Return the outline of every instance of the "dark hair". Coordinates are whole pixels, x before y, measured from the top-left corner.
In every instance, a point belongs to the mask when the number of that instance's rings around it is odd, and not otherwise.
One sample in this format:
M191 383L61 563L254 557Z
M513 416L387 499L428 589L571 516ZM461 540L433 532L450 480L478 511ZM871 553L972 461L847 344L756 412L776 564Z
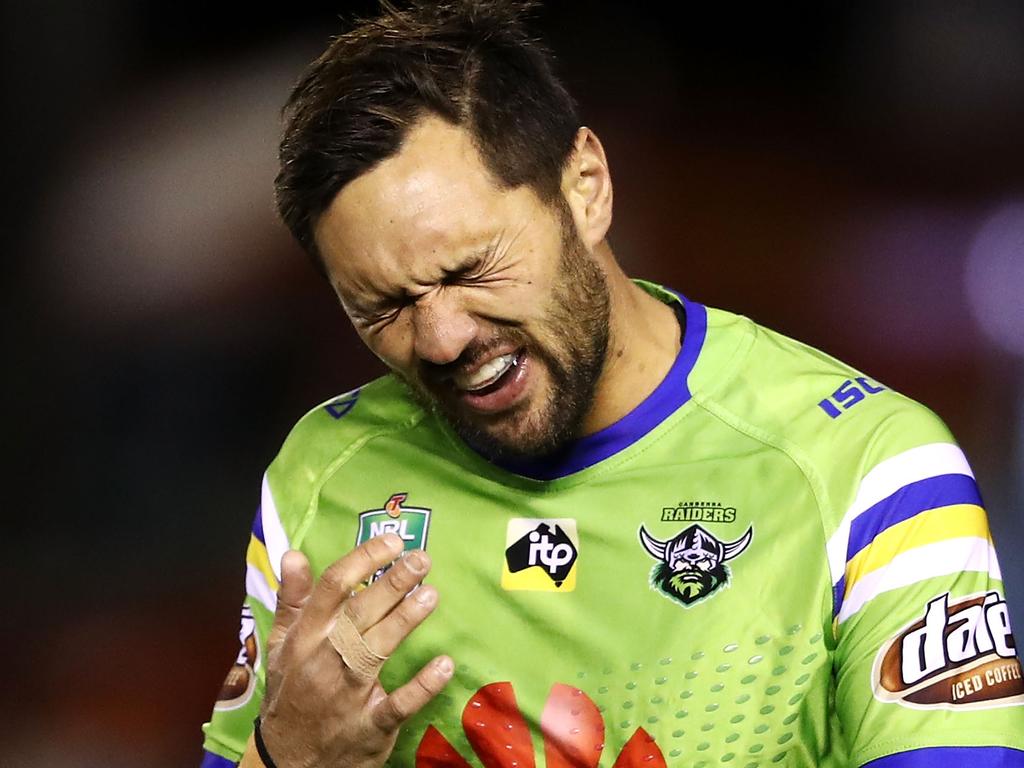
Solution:
M381 0L380 16L359 20L353 29L333 39L327 50L304 71L285 106L286 126L280 148L280 170L276 179L276 204L282 220L322 270L324 266L313 237L317 219L346 184L398 152L408 130L424 115L434 115L468 130L487 168L504 189L529 184L546 203L559 196L561 175L570 154L579 124L575 103L553 72L551 53L525 30L524 15L536 5L535 0L415 0L401 9L388 0Z

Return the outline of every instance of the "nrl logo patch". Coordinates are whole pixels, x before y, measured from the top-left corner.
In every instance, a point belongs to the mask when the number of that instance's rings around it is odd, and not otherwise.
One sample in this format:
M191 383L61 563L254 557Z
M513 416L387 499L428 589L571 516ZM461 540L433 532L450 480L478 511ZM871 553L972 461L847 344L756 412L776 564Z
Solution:
M372 538L389 533L397 534L404 541L404 550L426 549L431 510L426 508L404 506L403 502L408 498L408 493L396 493L391 496L382 508L360 512L356 547ZM375 572L368 583L372 583L381 577L390 565Z
M662 541L650 535L642 524L639 529L639 538L645 550L658 562L652 569L650 576L651 587L687 608L711 596L729 582L730 572L725 563L737 557L745 551L753 538L753 528L749 527L743 536L732 542L723 542L699 525L695 524L685 529L670 539Z

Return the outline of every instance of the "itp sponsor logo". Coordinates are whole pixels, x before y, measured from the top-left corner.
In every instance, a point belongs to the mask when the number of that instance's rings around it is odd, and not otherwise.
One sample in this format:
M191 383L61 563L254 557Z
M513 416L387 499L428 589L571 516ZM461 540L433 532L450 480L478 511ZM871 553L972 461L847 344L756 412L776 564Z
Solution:
M553 540L560 532L556 529L553 536L546 531L536 530L531 532L528 536L529 543L527 563L529 567L539 565L545 568L552 577L557 576L564 568L572 563L576 556L576 552L571 542L563 535L563 541L559 542Z
M507 590L550 591L570 592L575 588L579 544L575 519L512 519L508 524L501 585Z

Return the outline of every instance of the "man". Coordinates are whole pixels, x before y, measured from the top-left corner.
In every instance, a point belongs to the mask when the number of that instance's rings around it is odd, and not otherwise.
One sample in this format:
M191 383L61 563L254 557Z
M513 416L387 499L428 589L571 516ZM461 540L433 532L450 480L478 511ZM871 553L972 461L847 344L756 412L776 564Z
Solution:
M605 239L612 219L612 182L600 140L579 120L544 51L522 30L522 3L469 1L391 8L336 40L302 77L290 100L277 193L282 217L328 278L361 338L393 374L314 409L297 425L268 471L249 549L241 651L206 730L206 765L498 767L769 766L1024 766L1024 686L980 496L965 458L934 414L833 359L741 318L623 275Z

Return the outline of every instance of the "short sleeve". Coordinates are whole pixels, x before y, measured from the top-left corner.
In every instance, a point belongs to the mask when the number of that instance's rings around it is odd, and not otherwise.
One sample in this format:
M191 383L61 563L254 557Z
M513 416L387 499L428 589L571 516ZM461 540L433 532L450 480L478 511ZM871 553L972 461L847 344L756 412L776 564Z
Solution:
M282 527L266 476L263 482L260 507L255 517L247 548L245 562L245 597L241 610L238 654L230 668L215 702L210 719L203 727L205 756L203 767L223 768L239 761L244 751L261 704L265 683L265 642L273 622L280 577L280 561L288 546L288 538Z
M940 424L929 436L938 439L907 448L876 462L867 461L839 527L828 543L834 583L834 627L836 639L836 705L850 748L851 764L906 768L963 764L975 766L1024 766L1024 687L999 567L980 490L963 453ZM953 764L949 754L958 750Z

